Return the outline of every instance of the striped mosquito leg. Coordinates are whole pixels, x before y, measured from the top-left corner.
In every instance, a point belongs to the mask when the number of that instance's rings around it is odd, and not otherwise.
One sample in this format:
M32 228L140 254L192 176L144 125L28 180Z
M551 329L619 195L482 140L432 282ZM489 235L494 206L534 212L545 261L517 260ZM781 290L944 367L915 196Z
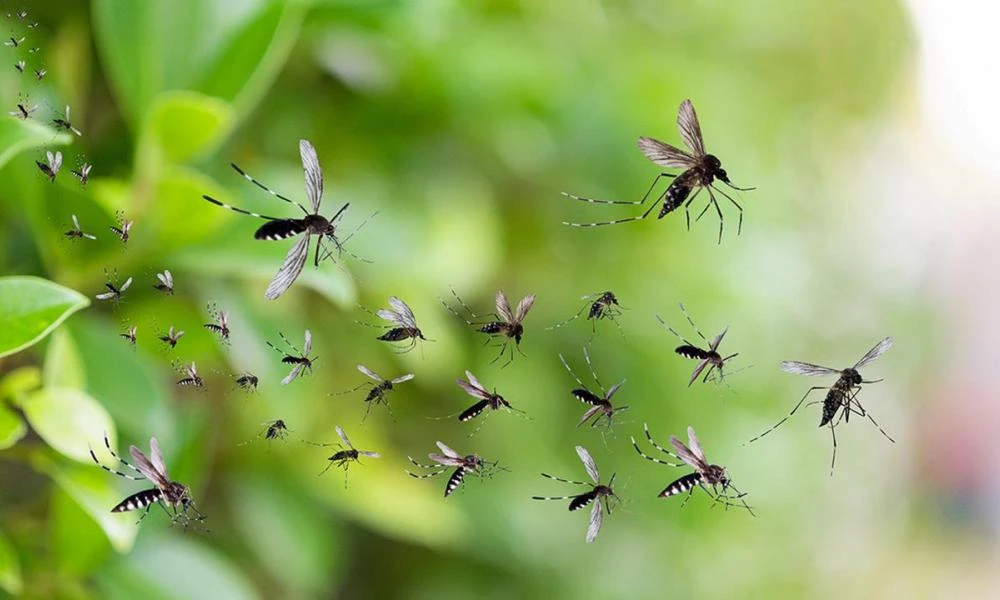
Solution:
M231 163L231 167L241 175L256 186L279 199L299 207L305 215L310 214L302 205L276 192L249 175L234 163Z
M542 472L541 475L547 478L565 483L568 483L578 485L591 486L592 484L590 483L575 481L562 478ZM574 496L569 496L566 498L573 497Z
M643 458L652 462L672 467L680 467L684 465L666 461L646 454L640 449L633 435L631 438L632 444L637 453Z
M560 328L574 321L581 316L583 312L589 308L592 302L588 302L573 316L563 321L557 323L544 329L551 330Z
M531 499L538 500L570 500L577 497L574 495L567 496L560 496L556 497L546 496L532 496Z
M814 386L809 388L805 394L795 406L791 412L773 426L750 440L743 445L751 443L765 436L777 428L794 415L797 410L801 407L803 403L810 393L817 390L826 390L830 388L822 386Z
M659 315L655 315L655 316L659 323L685 344L691 346L695 346L692 344L666 323Z
M715 191L721 194L733 204L737 208L739 212L738 231L738 235L740 235L742 226L743 216L743 211L742 206L738 203L728 194L719 188L712 186ZM737 188L733 188L738 190L741 188Z
M644 423L644 431L648 441L657 450L666 454L672 458L676 460L681 461L680 457L668 449L660 445L652 438L651 434L648 429L648 424ZM683 466L683 463L680 463L672 466Z
M124 460L111 449L109 441L106 434L104 440L108 451L118 462L127 467L133 472L138 474L138 476L129 475L108 467L98 460L92 449L88 450L94 462L106 471L127 479L138 481L147 479L141 472L128 462Z
M692 318L687 311L683 303L678 303L681 311L691 326L696 332L701 339L707 343L705 344L710 344L709 340L705 337L694 322Z
M603 385L600 381L595 369L592 363L588 349L584 346L583 351L584 357L594 381L596 382L603 393L607 393Z
M453 307L446 303L443 299L439 298L439 300L444 307L450 312L470 326L478 326L479 324L473 321L482 319L487 315L481 316L476 314L472 310L458 295L456 291L452 288L450 291L456 300L472 318L470 319L465 317L458 313Z
M620 201L597 199L582 197L563 192L562 195L566 196L572 199L591 203L621 205L643 205L647 202L650 195L662 177L672 178L677 176L672 174L660 173L654 179L651 185L640 201Z
M203 199L219 206L233 211L238 213L271 221L278 220L278 218L264 215L250 211L224 203L207 195L203 195Z

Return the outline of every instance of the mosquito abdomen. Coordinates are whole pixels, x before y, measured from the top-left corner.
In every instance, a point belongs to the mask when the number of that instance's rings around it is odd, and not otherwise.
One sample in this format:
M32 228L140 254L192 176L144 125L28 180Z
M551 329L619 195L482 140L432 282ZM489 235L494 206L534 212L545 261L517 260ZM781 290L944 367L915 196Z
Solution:
M699 484L702 476L698 473L692 473L674 481L665 488L659 495L659 497L668 497L689 491Z
M569 505L569 511L575 511L588 505L596 498L597 494L596 490L592 490L592 491L573 497Z
M707 358L711 355L709 352L695 346L686 344L680 346L675 349L675 353L685 358L702 360Z
M278 220L269 221L260 227L255 233L254 238L260 240L282 240L302 233L307 230L307 226L304 220L298 219L276 219Z
M112 509L111 512L125 512L144 508L152 504L161 500L162 496L161 490L156 488L139 492L128 497Z

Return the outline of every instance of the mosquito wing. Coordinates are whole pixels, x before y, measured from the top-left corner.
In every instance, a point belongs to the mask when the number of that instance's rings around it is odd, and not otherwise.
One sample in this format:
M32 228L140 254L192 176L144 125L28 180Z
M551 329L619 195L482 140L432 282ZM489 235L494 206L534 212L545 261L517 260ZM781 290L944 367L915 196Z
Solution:
M536 296L532 294L523 298L518 304L516 308L515 318L515 322L522 322L533 305L535 301Z
M346 447L350 449L354 447L353 446L347 436L343 429L339 425L335 427L336 432Z
M710 350L716 351L721 342L728 331L728 327L725 329L714 338L710 344Z
M381 309L376 312L377 317L390 322L394 325L405 328L411 326L406 322L405 316L393 310L387 309Z
M594 503L591 511L586 539L588 543L594 542L601 528L603 519L602 500L598 498Z
M157 273L157 277L161 282L165 286L169 288L173 287L173 280L171 272L165 269L163 273Z
M77 231L81 230L76 214L72 214L72 219L74 226Z
M671 436L670 441L676 451L677 456L690 466L700 472L707 468L708 465L679 439L675 436Z
M357 369L364 374L374 380L380 383L385 380L365 366L361 364L357 365Z
M886 337L877 344L856 363L853 368L856 370L861 368L873 361L880 356L892 346L894 342L893 338L889 337Z
M702 463L707 464L708 462L702 449L693 427L688 426L687 430L689 447L691 451Z
M482 385L471 372L467 370L465 374L469 381L457 379L456 382L466 393L474 397L485 399L490 396L489 392L484 389Z
M300 141L300 154L305 174L305 182L307 195L310 201L314 214L318 213L323 192L323 176L315 149L309 141L304 139Z
M697 161L690 155L684 151L664 142L648 137L639 137L638 144L645 157L654 163L660 166L671 168L689 168L695 165Z
M840 371L830 368L803 362L795 361L783 361L780 366L785 372L810 376L827 376L829 375L840 376Z
M281 380L281 382L284 386L288 384L297 377L304 367L304 363L297 363L293 368L286 377Z
M164 474L160 472L138 447L134 446L130 446L129 451L137 470L158 487L164 487L168 482ZM151 449L153 444L151 439Z
M588 474L595 483L599 483L600 477L598 469L593 459L588 451L583 446L576 446L575 450L583 463Z
M304 333L304 337L303 356L307 358L311 350L312 341L312 337L311 330L307 329Z
M703 371L709 364L709 360L707 358L700 361L693 371L689 381L689 386L691 386L698 378Z
M169 478L161 449L155 437L152 437L150 441L150 461L155 469L162 475L163 479L169 481Z
M415 317L409 306L403 301L397 297L391 296L389 299L389 303L395 311L400 317L404 327L416 328L416 324Z
M508 300L503 290L498 290L496 297L495 303L497 315L500 319L509 323L513 321L513 316L511 312Z
M122 285L119 291L119 292L123 292L129 288L133 281L131 277L129 277Z
M409 373L392 379L390 383L397 384L413 379L416 376L412 373Z
M625 380L624 380L614 385L609 389L605 395L605 400L610 401L612 397L625 383Z
M107 300L112 298L118 295L114 292L107 292L105 293L98 294L94 297L99 300Z
M693 105L689 99L685 99L680 106L678 116L678 126L681 136L685 143L691 150L695 157L700 158L706 154L700 125Z
M461 459L464 457L443 443L437 440L436 444L442 451L446 455L451 458L456 459Z
M309 235L303 235L287 254L283 263L265 292L265 297L270 300L276 299L288 289L298 277L304 266L308 254L309 242Z

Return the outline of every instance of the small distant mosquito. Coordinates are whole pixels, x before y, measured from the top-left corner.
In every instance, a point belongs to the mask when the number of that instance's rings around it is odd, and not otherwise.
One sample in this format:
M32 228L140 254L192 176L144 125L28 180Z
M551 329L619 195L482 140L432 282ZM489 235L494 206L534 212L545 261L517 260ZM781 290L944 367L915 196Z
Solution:
M26 101L23 100L16 105L16 111L9 111L10 116L11 115L25 120L29 118L38 110L38 104L31 105L27 105Z
M477 323L473 322L485 318L475 313L462 300L453 289L452 293L461 306L469 313L471 319L464 317L442 300L442 304L451 312L471 326L476 328L478 332L487 334L492 339L498 336L503 338L499 354L491 363L500 359L505 353L512 339L515 345L510 349L510 357L502 368L507 366L513 361L515 348L523 355L519 347L524 331L523 321L534 303L536 297L533 293L525 297L518 303L515 311L511 311L508 300L503 290L497 292L495 303L496 311L492 316L497 320Z
M25 69L26 64L25 61L21 60L15 63L15 68L18 72L23 73Z
M461 485L467 472L482 477L491 477L496 470L501 469L496 462L486 461L477 455L473 454L463 456L438 440L436 444L443 454L433 453L428 454L429 458L437 464L433 465L427 465L416 462L413 458L407 457L413 465L433 471L429 473L419 474L407 471L411 477L422 479L438 475L453 467L457 467L449 478L443 496L448 497Z
M29 54L34 54L40 51L40 48L38 47L33 47L28 49Z
M177 385L182 386L191 386L197 388L202 388L204 384L203 380L197 372L196 364L194 361L189 365L184 365L183 369L187 376L177 381Z
M70 107L68 104L65 109L65 118L55 118L52 122L57 128L72 132L78 136L82 136L82 133L72 125L70 118Z
M718 352L718 348L727 332L728 328L719 333L710 343L700 331L686 310L683 304L679 304L680 309L689 323L701 339L709 346L706 350L688 341L667 324L660 316L656 315L657 320L675 336L682 341L683 345L677 347L674 352L685 358L694 359L699 361L692 373L689 382L689 387L696 381L704 370L705 374L703 382L707 382L714 370L718 370L717 377L720 382L723 378L723 367L726 362L739 355L734 353L724 357Z
M130 237L130 231L134 224L134 221L126 219L124 211L117 211L116 216L117 226L110 226L110 230L118 236L122 243L127 245Z
M71 170L71 173L78 178L82 186L86 186L89 180L90 171L92 170L92 165L84 162L78 170Z
M393 390L395 385L411 380L416 376L412 373L408 373L391 379L385 379L364 365L358 364L357 369L362 373L376 382L375 384L366 381L352 389L342 393L348 393L356 391L366 386L370 388L365 399L367 405L363 420L367 418L368 414L373 406L377 404L384 404L389 408L388 394Z
M46 151L47 162L35 161L39 169L51 182L54 182L59 171L62 165L62 154L59 150L54 154L50 151Z
M747 442L749 444L766 435L788 420L798 409L812 392L818 390L828 390L823 402L823 409L820 427L829 425L833 442L833 449L831 463L831 476L834 468L837 447L835 428L842 418L846 424L851 413L868 418L890 442L896 443L863 407L857 397L862 385L880 382L882 379L864 380L858 370L874 361L892 346L894 341L891 337L886 337L879 342L851 367L842 370L796 361L783 361L780 366L785 372L810 376L837 376L838 378L831 387L819 386L810 387L791 412L772 427Z
M22 9L23 10L18 11L15 15L17 19L22 21L26 19L28 15L27 11Z
M34 29L38 26L38 22L32 22L27 25L28 30L29 29Z
M625 379L606 390L600 381L593 366L586 346L584 346L583 353L591 374L601 391L601 396L591 392L570 367L562 354L559 354L560 361L580 387L571 391L572 395L580 401L590 406L578 423L578 427L590 421L590 427L598 427L604 422L608 430L611 429L614 415L628 409L628 405L615 408L612 403L612 396L624 385Z
M295 365L286 377L281 380L282 385L286 385L298 376L305 370L311 371L313 362L318 359L309 357L312 343L312 338L311 331L307 329L305 332L303 349L301 353L298 350L280 331L279 335L288 348L292 350L294 354L281 350L269 341L266 342L269 347L282 354L281 362L285 364Z
M115 513L143 509L139 523L148 515L150 507L155 503L159 503L171 519L172 524L179 523L186 527L193 521L200 522L206 519L196 508L188 487L170 480L159 445L155 437L150 438L150 454L149 458L135 446L130 446L129 452L135 464L127 462L111 449L109 440L105 434L105 445L108 451L119 463L132 471L135 475L127 474L109 467L100 462L91 448L90 454L95 463L108 472L130 480L148 480L154 484L154 488L138 492L130 496L110 510ZM190 510L196 514L193 519L188 515Z
M169 346L171 349L176 347L176 345L180 338L184 336L185 332L182 330L176 330L172 324L166 333L158 336L159 340Z
M43 66L42 68L36 69L34 71L35 76L36 74L36 79L40 81L41 80L46 76L47 72L47 71Z
M173 295L174 291L174 284L172 274L169 270L165 269L162 273L156 273L156 276L159 281L158 284L153 285L153 288L168 295Z
M278 419L273 421L263 422L265 428L253 438L239 444L239 446L244 446L262 437L269 442L280 439L284 440L290 431L283 420Z
M19 47L19 45L25 41L26 37L22 37L18 39L12 36L8 40L3 43L9 47L15 48Z
M714 207L720 219L719 244L723 233L723 216L713 191L721 194L735 206L739 212L738 236L741 231L743 215L743 209L731 196L712 184L718 179L734 190L749 191L755 188L739 188L732 184L720 161L716 156L706 153L699 122L694 108L690 100L684 100L680 106L678 117L678 127L682 138L691 152L687 152L664 142L648 137L639 137L638 144L644 155L652 162L662 167L685 169L680 175L660 173L639 202L599 200L566 194L570 198L587 202L605 204L645 205L661 177L675 178L642 215L603 222L587 223L563 223L575 227L590 227L617 224L645 219L658 204L662 204L657 218L662 218L683 204L688 228L690 230L690 215L688 208L702 189L707 190L711 199L695 220L700 219L710 207Z
M392 309L381 309L377 311L376 316L392 324L383 327L390 330L376 339L388 342L396 342L410 340L409 344L399 352L408 352L415 347L418 339L427 341L427 339L417 325L414 314L407 304L396 296L389 296L389 303Z
M708 462L692 427L688 426L688 446L675 436L670 436L670 442L676 451L672 452L654 441L648 429L648 425L644 424L645 435L652 447L683 463L670 462L647 455L640 449L634 435L631 439L634 448L641 457L653 462L673 467L683 467L685 463L696 471L677 479L668 485L657 497L664 498L688 492L682 506L686 505L696 487L700 487L714 502L719 502L727 507L736 505L731 502L739 499L741 506L753 514L751 509L743 499L745 495L732 484L725 468ZM728 489L734 490L735 495L727 494Z
M215 334L227 345L229 341L230 331L228 320L228 312L220 310L217 305L213 303L208 305L208 310L214 321L213 323L207 323L202 326Z
M279 199L299 207L304 214L304 218L280 218L267 216L235 207L205 195L204 199L215 204L239 213L267 220L255 233L255 240L281 240L304 234L287 254L283 263L264 294L267 299L274 300L286 291L300 274L308 256L310 239L314 235L318 236L314 258L314 266L318 267L322 259L330 254L323 254L321 249L324 239L328 239L338 252L343 251L343 246L350 236L342 242L337 238L335 224L350 204L346 202L329 220L319 214L323 191L323 176L315 149L309 141L302 139L300 143L300 154L305 174L306 190L312 209L311 213L300 204L274 191L249 175L236 165L231 163L232 168L253 184Z
M338 425L335 429L343 444L316 444L324 447L334 445L341 449L329 457L327 466L321 471L319 475L323 474L333 466L343 468L345 474L344 481L344 487L347 488L347 475L349 466L353 462L360 464L360 456L364 456L372 458L380 458L380 453L372 451L360 450L354 448L343 429Z
M137 326L131 324L124 333L119 333L120 338L121 337L134 347L135 347L137 340Z
M94 296L99 300L111 300L116 303L120 301L124 292L129 288L132 283L132 278L128 277L119 287L113 281L112 276L105 270L105 274L108 281L104 284L108 291ZM114 278L117 278L117 274L115 271Z
M478 416L488 409L495 411L504 408L514 412L523 414L523 411L513 408L509 402L494 389L492 392L487 390L471 372L466 369L465 373L467 380L457 379L456 384L472 397L480 400L458 415L458 421L467 422Z
M603 518L602 503L609 516L613 512L612 500L621 501L613 491L614 473L606 486L601 484L599 472L595 462L587 450L581 446L576 446L576 451L584 465L586 471L593 482L593 486L589 483L569 480L544 473L540 473L544 477L566 483L593 487L590 491L576 495L549 497L533 496L532 499L541 500L570 500L569 511L577 511L593 502L586 539L587 543L592 543L596 538L602 525Z
M592 334L596 332L597 321L604 319L614 322L621 333L621 326L616 319L621 313L621 307L617 297L612 291L608 291L585 295L580 298L587 301L574 316L545 329L550 330L560 328L576 320L586 311L587 315L587 320L591 321L593 330Z
M258 377L250 372L245 372L236 377L235 381L238 386L242 389L249 392L256 392L258 385Z
M92 240L97 240L96 236L83 232L78 221L77 217L74 213L72 216L73 225L73 229L69 230L64 233L64 236L69 239L77 239L84 238Z

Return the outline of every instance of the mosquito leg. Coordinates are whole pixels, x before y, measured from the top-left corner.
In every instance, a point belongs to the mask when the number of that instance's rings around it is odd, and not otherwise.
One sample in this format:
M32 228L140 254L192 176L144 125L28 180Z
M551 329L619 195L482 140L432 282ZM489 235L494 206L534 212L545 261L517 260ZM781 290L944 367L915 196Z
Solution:
M538 500L563 500L572 499L577 496L570 496L552 497L532 496L531 499Z
M568 319L546 328L546 330L551 330L559 328L568 324L576 319L592 304L588 302L573 316Z
M677 332L668 325L659 315L655 315L657 320L675 336L679 339L685 344L693 346L695 345L688 341L684 338Z
M648 429L648 424L644 423L644 431L649 442L654 448L666 454L672 458L676 460L681 461L680 457L675 454L669 450L655 442L650 433ZM679 463L677 464L672 464L672 466L683 466L683 463Z
M833 443L833 447L831 460L830 471L830 475L832 478L834 471L835 460L836 458L837 444L834 425L831 422L830 429Z
M575 374L568 364L563 355L560 353L558 355L560 360L564 367L578 384L583 388L587 387L583 383Z
M742 445L745 445L751 443L765 436L789 419L798 410L810 393L816 390L829 389L821 386L816 386L809 388L806 393L795 406L792 411L772 427Z
M724 220L722 212L720 207L715 197L711 187L706 188L710 196L710 205L714 207L716 211L719 218L720 223L719 227L720 227L718 242L718 244L721 244L723 234Z
M631 438L632 444L637 453L642 457L650 461L672 467L679 467L683 465L673 463L656 458L648 455L642 452L637 443L633 435Z
M698 328L684 306L683 303L679 303L680 309L689 323L696 332L701 339L707 344L709 344L709 342Z
M694 194L688 198L688 200L684 203L686 222L686 227L689 232L690 230L690 216L689 207L694 200L698 195L702 188L698 187Z
M738 236L741 232L743 216L743 211L742 206L738 203L729 195L722 190L718 188L713 188L718 192L728 199L739 211ZM736 188L730 185L734 189L740 190L740 188ZM748 189L754 189L753 187Z
M234 163L231 163L231 167L241 175L259 188L284 201L297 206L301 209L304 214L308 215L310 214L301 204L279 194L249 175Z
M583 352L585 359L592 376L594 380L598 385L602 392L602 395L606 393L606 391L602 383L600 382L590 358L589 352L585 346Z
M575 481L562 478L545 473L541 473L542 476L547 478L565 483L588 486L592 485L592 484L584 482ZM566 498L570 498L574 496L569 496Z
M602 200L582 197L562 192L563 195L573 199L592 203L605 204L628 205L644 205L648 200L651 193L661 178L666 177L672 178L677 176L665 173L659 173L654 179L652 183L640 201L620 201Z

